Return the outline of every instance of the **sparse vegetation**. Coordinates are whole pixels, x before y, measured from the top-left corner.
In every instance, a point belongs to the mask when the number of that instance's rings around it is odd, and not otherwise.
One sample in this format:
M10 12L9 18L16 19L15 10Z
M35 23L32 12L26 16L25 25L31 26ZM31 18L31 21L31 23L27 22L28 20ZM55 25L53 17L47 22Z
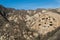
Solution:
M2 16L0 15L0 40L51 40L51 36L53 38L54 35L55 35L56 32L58 32L58 30L60 30L60 24L59 23L60 23L60 14L58 14L58 11L56 9L50 9L50 10L48 9L47 11L46 9L36 9L36 10L17 10L12 8L6 8L1 5L0 5L0 10L5 12L7 16L6 17L9 20L9 22L8 21L4 19L4 17L3 17L4 15ZM54 15L52 15L52 14L56 14L57 13L58 17L56 15L54 16ZM48 14L45 14L45 13L48 13ZM42 11L45 10L45 11ZM59 13L60 13L60 12ZM50 14L51 14L51 15ZM52 15L52 16L51 15ZM53 19L54 18L54 19ZM58 24L57 24L58 23ZM60 34L59 34L60 35ZM56 40L57 40L57 39Z

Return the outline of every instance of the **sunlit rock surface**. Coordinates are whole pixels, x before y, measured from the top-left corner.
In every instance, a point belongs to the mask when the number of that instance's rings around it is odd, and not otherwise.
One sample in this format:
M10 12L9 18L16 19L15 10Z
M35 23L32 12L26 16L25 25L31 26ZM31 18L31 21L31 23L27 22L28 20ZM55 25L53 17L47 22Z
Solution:
M0 10L4 11L6 15L6 17L9 21L9 22L4 19L6 18L2 18L4 17L0 15L0 40L60 40L60 37L59 39L60 36L59 37L60 34L60 9L56 8L58 9L43 9L29 10L18 10L11 8L6 8L1 5L0 6Z

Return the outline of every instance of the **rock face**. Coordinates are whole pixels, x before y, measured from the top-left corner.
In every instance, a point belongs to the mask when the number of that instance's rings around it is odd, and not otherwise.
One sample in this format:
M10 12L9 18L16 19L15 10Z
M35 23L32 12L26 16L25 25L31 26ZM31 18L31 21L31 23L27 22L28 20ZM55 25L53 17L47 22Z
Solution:
M36 9L36 10L16 10L16 9L12 9L12 8L6 8L0 5L0 11L5 12L5 13L2 13L3 15L5 14L6 16L5 16L7 19L6 21L5 18L2 15L0 15L0 40L59 40L60 38L59 38L60 36L59 35L60 35L60 12L59 9ZM9 20L7 21L7 20ZM0 14L1 14L1 13Z

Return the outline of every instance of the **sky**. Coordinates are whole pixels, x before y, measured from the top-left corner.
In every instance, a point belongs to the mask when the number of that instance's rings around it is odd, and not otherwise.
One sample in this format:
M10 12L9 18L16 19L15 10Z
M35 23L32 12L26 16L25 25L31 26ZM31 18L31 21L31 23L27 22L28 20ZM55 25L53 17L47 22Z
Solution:
M9 8L22 9L27 9L25 10L31 9L44 8L60 8L60 0L0 0L0 5L2 5Z

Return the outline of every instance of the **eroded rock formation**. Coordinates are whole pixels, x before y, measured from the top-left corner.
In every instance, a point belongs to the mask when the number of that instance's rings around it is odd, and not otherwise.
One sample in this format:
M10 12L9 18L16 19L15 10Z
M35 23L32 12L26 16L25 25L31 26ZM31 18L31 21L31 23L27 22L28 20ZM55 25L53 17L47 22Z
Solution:
M4 10L5 14L6 14L6 18L7 18L7 20L9 20L9 21L6 21L4 17L0 15L0 40L52 40L53 39L53 40L57 40L57 38L60 35L59 33L59 30L60 30L60 12L59 9L36 9L36 10L16 10L16 9L12 9L12 8L6 8L0 5L1 7L0 7L0 10L3 12ZM54 37L56 35L56 38ZM57 33L58 32L58 33ZM55 39L54 39L55 38ZM58 39L59 39L59 38Z

